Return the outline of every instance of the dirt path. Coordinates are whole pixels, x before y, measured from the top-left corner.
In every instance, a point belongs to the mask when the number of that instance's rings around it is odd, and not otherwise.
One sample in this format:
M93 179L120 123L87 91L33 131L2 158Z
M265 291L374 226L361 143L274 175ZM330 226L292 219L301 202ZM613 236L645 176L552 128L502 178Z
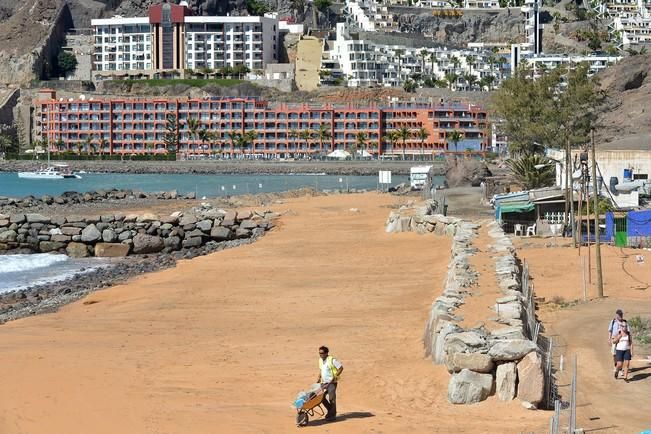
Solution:
M17 321L0 327L0 370L4 373L0 398L0 432L4 434L149 433L294 433L294 411L289 407L296 393L317 378L317 346L326 343L346 367L339 392L340 421L325 425L316 420L305 432L352 433L513 432L546 430L549 413L525 411L518 402L504 403L493 398L474 406L451 406L446 399L448 372L424 359L421 338L430 303L438 295L449 258L450 239L412 234L385 234L383 226L395 197L373 194L292 199L273 208L285 213L280 227L254 244L179 263L177 268L143 276L127 284L96 293L55 313Z
M317 38L307 36L300 40L298 44L296 65L295 69L296 83L299 90L304 91L312 91L318 88L320 81L319 71L321 67L322 41Z
M648 400L651 395L651 363L645 359L651 354L647 349L635 349L631 383L613 379L612 359L607 341L607 327L617 308L622 308L628 318L639 315L651 319L651 290L640 290L640 281L651 282L651 255L644 251L603 247L604 278L606 298L560 308L553 304L543 306L539 315L545 325L545 335L553 337L555 366L558 370L561 353L565 359L564 372L558 372L559 391L564 402L569 399L569 386L571 379L571 361L577 355L578 377L578 389L577 406L578 426L587 431L620 433L639 432L644 429L651 429L651 417L647 409ZM577 299L582 299L582 283L581 260L576 250L568 247L543 248L550 240L527 240L528 248L519 249L518 255L528 261L533 278L537 296L565 303ZM642 264L637 263L635 257L639 253L649 258ZM567 412L563 413L562 424L567 425ZM588 295L593 296L594 290L589 287Z

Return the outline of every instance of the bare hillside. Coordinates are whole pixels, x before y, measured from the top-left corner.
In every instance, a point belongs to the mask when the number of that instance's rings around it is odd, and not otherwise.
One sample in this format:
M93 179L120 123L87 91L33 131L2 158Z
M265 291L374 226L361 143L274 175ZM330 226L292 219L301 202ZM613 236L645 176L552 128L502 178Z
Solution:
M648 76L651 63L651 54L627 57L618 64L602 72L599 76L602 88L607 91L608 101L599 118L598 143L605 149L651 149L651 107L648 103L651 99L651 77Z

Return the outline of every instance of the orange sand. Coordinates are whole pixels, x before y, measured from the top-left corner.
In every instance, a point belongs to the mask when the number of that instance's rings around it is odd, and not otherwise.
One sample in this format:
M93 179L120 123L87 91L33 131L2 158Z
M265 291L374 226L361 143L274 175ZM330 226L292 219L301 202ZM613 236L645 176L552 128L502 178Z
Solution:
M52 314L20 320L0 326L0 371L3 375L0 403L0 433L71 434L80 433L286 433L295 431L292 401L296 393L317 378L317 346L326 343L346 367L338 393L339 421L325 425L316 419L305 431L335 433L496 432L545 431L550 413L523 410L518 401L503 403L493 398L474 406L451 406L446 399L448 372L424 359L421 338L431 301L439 294L449 258L450 240L429 235L384 233L384 222L396 197L372 193L360 195L300 198L272 207L285 214L279 227L255 244L182 262L174 269L142 276L123 285L95 293Z

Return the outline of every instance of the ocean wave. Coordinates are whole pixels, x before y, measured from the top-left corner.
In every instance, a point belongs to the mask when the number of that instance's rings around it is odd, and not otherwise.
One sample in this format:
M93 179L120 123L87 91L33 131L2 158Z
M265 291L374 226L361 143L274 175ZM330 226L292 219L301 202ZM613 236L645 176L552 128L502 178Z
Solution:
M42 268L49 267L55 264L67 261L69 259L66 255L58 254L52 254L44 253L42 254L32 254L4 255L0 256L0 273L11 273L27 271Z

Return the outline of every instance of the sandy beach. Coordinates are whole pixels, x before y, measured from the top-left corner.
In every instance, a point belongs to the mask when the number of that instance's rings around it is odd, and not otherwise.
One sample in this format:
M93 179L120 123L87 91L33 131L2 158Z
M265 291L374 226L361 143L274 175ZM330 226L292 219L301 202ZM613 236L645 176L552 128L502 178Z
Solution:
M284 214L277 228L256 243L181 262L174 268L138 277L125 284L95 293L54 313L7 323L0 328L0 368L5 375L0 400L0 433L283 433L295 431L292 401L297 392L317 379L317 346L325 344L346 366L338 394L339 421L325 425L317 420L304 430L331 433L498 432L545 431L549 413L527 411L516 401L504 404L494 397L474 406L453 406L447 402L448 371L424 359L421 339L430 303L439 294L449 258L450 240L443 237L384 233L384 223L392 207L409 199L370 193L360 195L291 198L271 208Z

